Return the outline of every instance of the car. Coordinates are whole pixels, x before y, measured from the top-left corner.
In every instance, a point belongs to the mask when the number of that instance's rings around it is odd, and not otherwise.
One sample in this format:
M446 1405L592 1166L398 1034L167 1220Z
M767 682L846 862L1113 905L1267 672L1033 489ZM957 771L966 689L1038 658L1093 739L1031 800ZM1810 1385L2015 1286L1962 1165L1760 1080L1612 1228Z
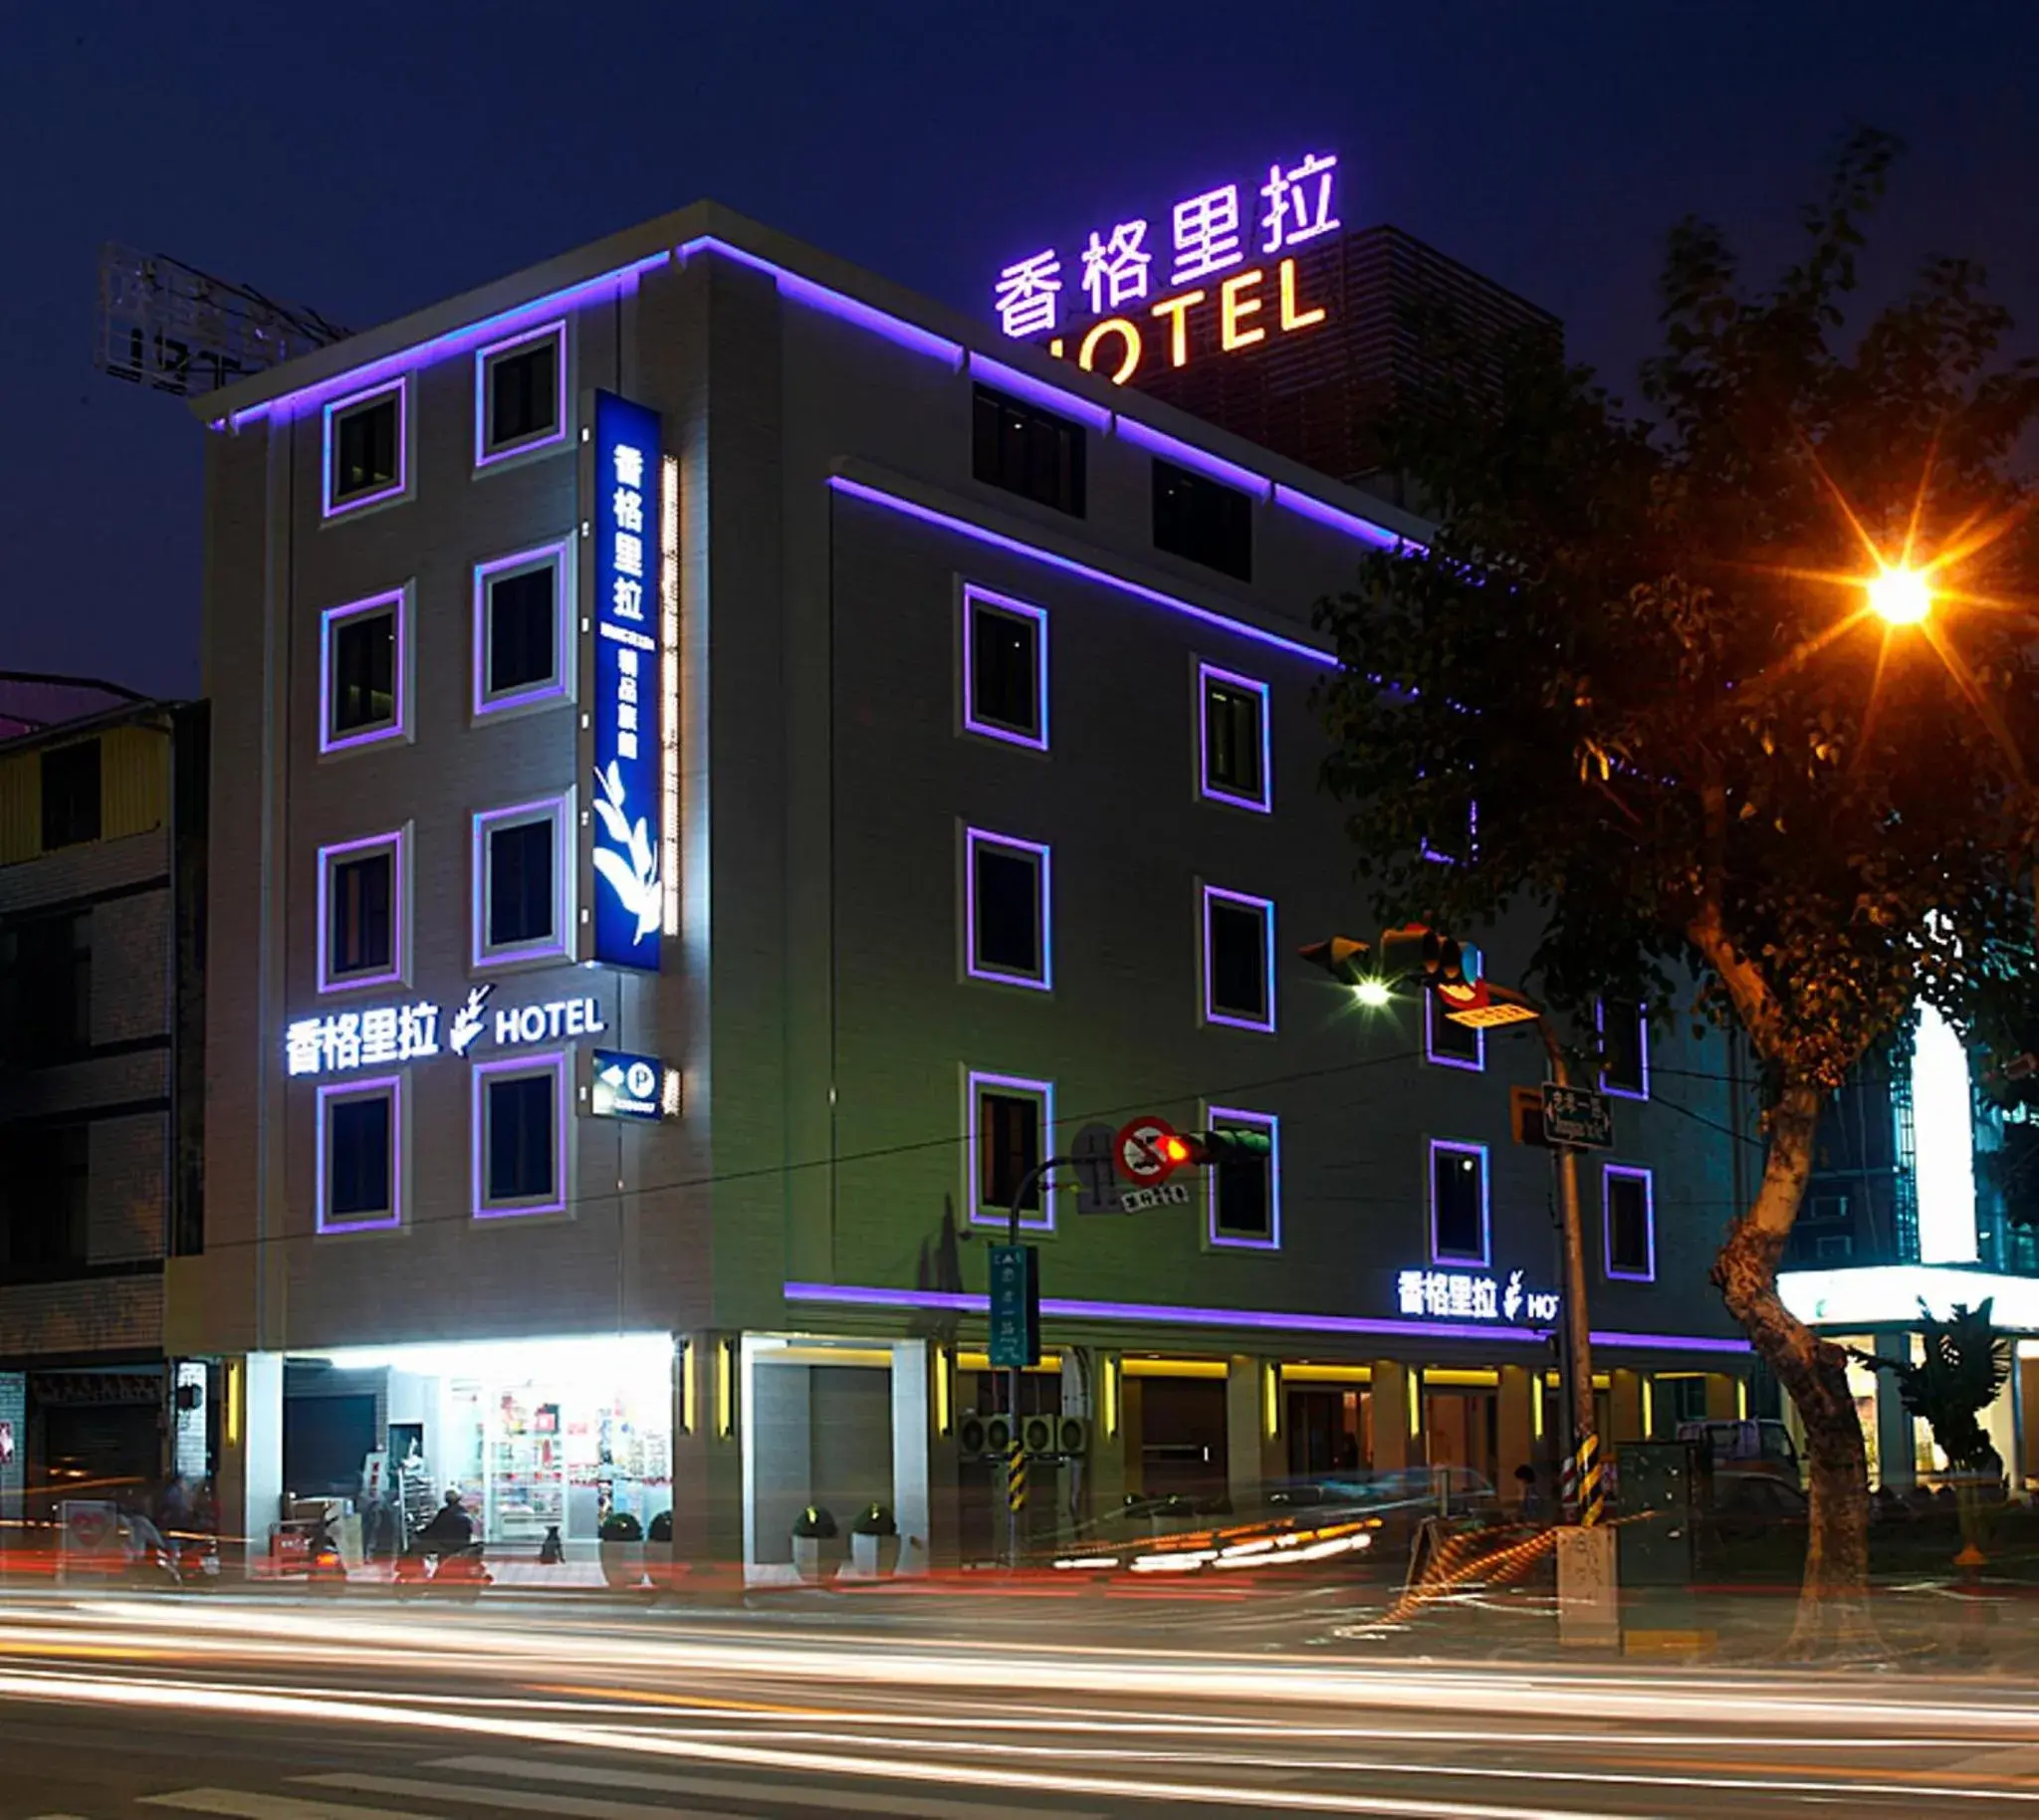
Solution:
M1768 1419L1700 1419L1682 1422L1677 1429L1678 1441L1704 1443L1708 1449L1715 1480L1733 1477L1763 1476L1796 1487L1803 1482L1802 1462L1788 1428L1780 1421Z

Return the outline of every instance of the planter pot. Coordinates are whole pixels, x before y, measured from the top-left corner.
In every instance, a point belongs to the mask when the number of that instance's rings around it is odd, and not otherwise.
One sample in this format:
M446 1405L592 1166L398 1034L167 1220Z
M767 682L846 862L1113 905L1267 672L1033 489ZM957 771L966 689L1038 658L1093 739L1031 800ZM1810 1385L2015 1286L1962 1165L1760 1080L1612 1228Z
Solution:
M896 1535L854 1533L851 1538L852 1561L857 1575L864 1578L889 1577L896 1573L900 1554L900 1538Z
M625 1590L637 1588L643 1580L645 1565L645 1545L642 1541L630 1542L601 1541L598 1545L600 1567L606 1584L613 1589Z
M807 1583L819 1583L822 1578L822 1556L823 1538L794 1536L792 1541L793 1563L800 1578Z

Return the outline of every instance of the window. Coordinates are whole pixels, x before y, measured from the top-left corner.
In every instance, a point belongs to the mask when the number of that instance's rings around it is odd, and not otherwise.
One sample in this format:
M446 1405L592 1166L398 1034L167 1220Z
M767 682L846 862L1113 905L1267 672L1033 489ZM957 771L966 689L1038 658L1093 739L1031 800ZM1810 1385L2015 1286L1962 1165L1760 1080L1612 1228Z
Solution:
M1648 1023L1639 1006L1631 1002L1600 1002L1596 1007L1596 1020L1601 1039L1601 1090L1620 1097L1644 1100L1649 1098Z
M1153 462L1153 540L1157 550L1186 559L1243 581L1251 581L1252 502L1248 496L1213 479L1158 458Z
M1085 517L1085 433L1079 425L1051 412L1024 403L981 384L975 388L973 454L974 478L1078 518Z
M1278 1121L1273 1115L1212 1105L1207 1108L1207 1123L1213 1130L1240 1130L1265 1134L1271 1147L1267 1158L1224 1162L1209 1171L1209 1240L1214 1247L1277 1249L1280 1241Z
M1469 797L1463 805L1427 818L1421 832L1421 852L1424 859L1443 864L1456 864L1477 857L1477 803Z
M1433 1064L1475 1071L1483 1069L1483 1030L1455 1023L1443 1013L1445 1009L1434 993L1425 992L1426 1059ZM1469 965L1467 972L1468 979L1477 978L1476 970Z
M324 933L319 986L321 992L398 982L406 976L403 924L405 831L398 830L320 848L320 924Z
M478 468L502 459L566 441L566 397L565 323L544 326L478 351L476 355L476 464Z
M1207 664L1198 664L1200 711L1200 790L1203 796L1262 812L1271 810L1271 757L1269 747L1268 685Z
M41 756L41 807L43 847L46 851L100 839L102 831L102 746L96 738L44 750Z
M396 1227L403 1217L400 1187L400 1078L392 1076L318 1088L317 1228L321 1233Z
M1052 987L1050 944L1050 855L1048 846L969 828L965 829L966 972L974 978L1046 990Z
M0 930L0 1055L20 1066L32 1067L65 1060L89 1048L92 1038L92 927L90 911L25 917Z
M1643 1281L1654 1281L1654 1190L1650 1170L1610 1165L1604 1171L1605 1271L1609 1278Z
M566 829L571 823L570 795L484 812L475 816L475 900L474 961L476 965L566 956L569 931Z
M33 1271L83 1265L88 1261L90 1165L89 1127L82 1123L23 1124L0 1130L0 1153L7 1157L7 1167L0 1171L0 1267Z
M1030 1174L1049 1153L1046 1145L1053 1128L1052 1083L1003 1074L972 1072L967 1077L969 1152L968 1200L974 1224L1007 1226L1015 1197ZM1035 1231L1053 1230L1053 1206L1035 1179L1020 1200L1021 1228Z
M328 403L324 408L325 516L330 517L397 497L406 491L407 380L400 378L353 396Z
M568 544L563 542L481 565L474 571L474 713L478 715L566 697L570 615L566 597Z
M527 1056L478 1064L472 1069L475 1217L482 1218L505 1214L563 1213L566 1209L566 1111L568 1100L565 1053L536 1058Z
M406 736L405 651L408 588L386 592L327 609L322 615L321 665L323 714L320 751L330 754Z
M1047 627L1044 609L971 585L964 586L963 635L964 730L1043 752L1048 744L1046 647Z
M1203 1015L1205 1023L1265 1031L1276 1027L1273 993L1274 911L1273 902L1206 885L1202 889L1203 985Z
M1489 1261L1487 1154L1483 1145L1432 1139L1430 1146L1430 1195L1432 1219L1432 1256L1435 1261L1470 1262L1485 1266Z

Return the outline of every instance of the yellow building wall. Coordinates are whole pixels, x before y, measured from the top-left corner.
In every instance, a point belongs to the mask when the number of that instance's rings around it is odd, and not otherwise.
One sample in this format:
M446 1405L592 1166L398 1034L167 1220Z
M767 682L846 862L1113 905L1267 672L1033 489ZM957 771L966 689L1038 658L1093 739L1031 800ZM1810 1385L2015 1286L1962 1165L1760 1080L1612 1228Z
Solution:
M102 748L101 815L103 839L113 839L153 830L167 820L169 801L170 742L166 729L132 725L112 728L97 736ZM35 858L44 852L41 822L41 769L43 752L56 748L42 747L0 758L0 866Z

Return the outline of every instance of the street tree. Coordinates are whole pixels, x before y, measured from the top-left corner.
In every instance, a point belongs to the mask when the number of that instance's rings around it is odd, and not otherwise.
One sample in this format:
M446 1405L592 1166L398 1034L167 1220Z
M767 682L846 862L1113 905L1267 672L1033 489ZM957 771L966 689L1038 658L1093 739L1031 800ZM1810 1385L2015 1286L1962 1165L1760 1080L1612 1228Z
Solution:
M1976 1037L2009 1020L2033 960L2032 866L2039 809L2024 758L2039 735L2039 552L2017 468L2018 441L2039 412L2039 366L2002 357L2010 323L1971 261L1937 258L1879 309L1856 296L1863 230L1898 154L1894 140L1865 130L1844 143L1823 200L1803 211L1803 250L1771 285L1746 284L1723 231L1690 218L1672 230L1662 280L1662 341L1627 407L1542 339L1477 349L1433 319L1444 382L1393 427L1394 456L1438 527L1429 545L1368 558L1356 587L1317 606L1341 664L1319 697L1333 748L1324 769L1382 913L1469 931L1518 904L1538 907L1542 933L1528 972L1547 1001L1578 1016L1604 995L1732 1027L1754 1055L1763 1095L1763 1167L1752 1203L1731 1220L1710 1271L1727 1306L1795 1403L1808 1441L1811 1523L1793 1651L1813 1655L1868 1635L1866 1453L1841 1350L1792 1317L1777 1296L1776 1271L1809 1178L1820 1109L1862 1056L1927 1001Z

